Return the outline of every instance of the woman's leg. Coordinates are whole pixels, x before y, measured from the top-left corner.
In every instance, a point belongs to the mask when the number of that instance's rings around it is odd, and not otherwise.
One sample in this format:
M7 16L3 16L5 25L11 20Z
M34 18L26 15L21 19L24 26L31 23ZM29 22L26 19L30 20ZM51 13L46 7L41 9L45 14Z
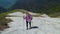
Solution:
M31 29L31 22L29 22L30 27Z
M26 27L28 30L28 21L26 21Z

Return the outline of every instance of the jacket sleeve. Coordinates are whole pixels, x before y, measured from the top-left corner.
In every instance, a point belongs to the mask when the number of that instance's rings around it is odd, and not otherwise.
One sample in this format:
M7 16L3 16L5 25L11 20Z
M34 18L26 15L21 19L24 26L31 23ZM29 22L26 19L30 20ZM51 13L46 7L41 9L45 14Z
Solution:
M23 19L26 19L26 16L23 16Z
M32 21L33 18L32 15L30 16Z

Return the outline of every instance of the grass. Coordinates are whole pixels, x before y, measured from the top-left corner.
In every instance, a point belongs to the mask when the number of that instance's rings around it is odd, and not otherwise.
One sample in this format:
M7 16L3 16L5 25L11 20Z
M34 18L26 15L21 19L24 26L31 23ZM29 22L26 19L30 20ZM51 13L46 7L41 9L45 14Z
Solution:
M9 11L1 13L0 14L0 29L4 29L4 26L8 25L6 24L8 23L12 21L12 20L4 18L8 15L8 14L16 12L20 12L25 13L26 11L27 10L20 9L16 9L14 10ZM56 14L51 14L48 16L55 17L59 16L60 18L59 14L60 16L60 13L54 13ZM39 18L39 15L34 15L32 16L37 17L38 16ZM1 26L2 26L2 27L1 28Z
M0 17L6 16L8 14L15 12L20 12L24 13L28 10L19 9L15 9L15 10L8 11L3 13L0 13ZM60 13L57 13L53 14L49 14L48 16L52 17L56 17L55 18L60 16Z
M0 13L0 30L2 30L8 27L8 24L6 24L12 21L13 20L9 19L4 18L8 15L7 14L11 13L16 12L16 10L12 10L14 11L11 11Z
M58 13L49 14L50 17L56 18L60 17L60 12L56 12Z
M6 24L12 21L12 20L4 18L8 15L8 14L16 12L20 12L19 11L24 13L26 10L21 10L23 9L19 10L21 9L17 9L15 10L8 11L6 12L0 13L0 30L3 30L8 27L8 24Z
M0 16L5 16L10 13L16 12L16 10L12 10L14 11L9 11L1 13L0 12Z
M12 21L11 19L6 19L5 16L4 14L4 16L0 16L0 30L2 30L9 27L8 24L8 23Z
M6 12L0 13L0 18L2 16L6 16L8 14L15 12L20 12L24 13L26 10L21 9L17 9L15 10L8 11Z

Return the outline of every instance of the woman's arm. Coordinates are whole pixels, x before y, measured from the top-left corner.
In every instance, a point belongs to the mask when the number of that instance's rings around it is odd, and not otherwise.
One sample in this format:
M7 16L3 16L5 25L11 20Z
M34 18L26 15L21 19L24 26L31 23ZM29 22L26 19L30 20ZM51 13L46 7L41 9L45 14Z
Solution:
M26 16L23 16L23 19L26 19Z

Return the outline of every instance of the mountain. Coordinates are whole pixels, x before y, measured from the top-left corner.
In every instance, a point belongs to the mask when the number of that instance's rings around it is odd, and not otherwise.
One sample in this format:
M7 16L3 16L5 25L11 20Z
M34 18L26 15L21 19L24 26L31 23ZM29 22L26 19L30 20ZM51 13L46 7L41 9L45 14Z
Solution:
M17 8L21 9L25 9L31 11L36 11L37 10L38 11L43 10L47 8L52 8L50 7L56 6L60 4L60 0L19 0L9 9L17 9Z
M2 7L0 7L0 13L7 11L7 10Z
M13 4L16 4L14 3L18 0L0 0L0 6L4 7L6 9L10 8Z
M39 8L39 9L43 7L47 7L50 6L48 7L53 6L57 6L55 5L60 4L60 0L0 0L0 6L4 7L5 9L10 8L17 8L28 9L35 8Z
M8 9L8 10L19 9L24 9L32 12L43 13L50 14L56 11L59 11L60 9L60 7L59 10L55 10L58 9L58 8L55 8L59 6L60 6L60 0L14 0L16 1L12 0L10 2L11 4L7 3L6 5L8 6L5 7L10 7ZM9 6L7 5L9 4ZM8 1L9 1L10 0L8 0ZM0 3L1 3L1 2L0 1ZM5 9L6 9L7 8L5 8Z

